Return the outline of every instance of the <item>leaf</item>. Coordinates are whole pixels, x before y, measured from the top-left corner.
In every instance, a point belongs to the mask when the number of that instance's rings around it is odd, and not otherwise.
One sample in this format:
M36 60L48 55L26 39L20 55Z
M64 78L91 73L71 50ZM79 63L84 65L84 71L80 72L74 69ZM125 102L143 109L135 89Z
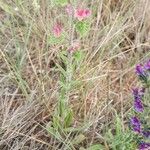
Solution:
M61 128L60 120L58 116L54 116L53 119L53 127L56 131L57 130Z
M66 112L65 105L65 98L62 97L59 102L58 108L58 112L57 112L60 117L64 117Z
M64 121L64 125L65 127L69 127L71 124L73 120L73 113L71 109L69 110L68 111Z
M84 130L84 128L80 127L75 127L77 128L71 127L67 127L69 128L65 128L64 131L67 132L80 132Z
M56 37L52 35L51 35L47 37L49 38L47 40L48 44L54 45L55 44L62 44L64 41L65 40L64 35L59 36L61 37Z
M76 87L81 85L82 83L82 81L76 80L70 82L71 85L71 89L75 89Z
M53 2L55 5L59 5L63 7L64 6L68 4L68 0L53 0Z
M66 53L64 52L59 52L61 53L57 56L62 59L63 63L67 65L69 61L69 60Z
M115 111L116 117L116 134L121 134L122 132L122 125L121 120L116 112Z
M134 144L135 139L132 135L128 130L127 128L123 133L122 128L122 122L120 118L115 111L116 116L115 127L115 131L116 131L113 135L110 128L110 130L108 130L108 132L106 134L105 140L106 138L108 145L109 143L109 147L115 150L120 149L124 150L129 149L136 149L132 147L135 147L135 142Z
M5 3L2 1L0 1L0 8L4 10L6 12L12 15L16 14L16 13L12 7L6 3Z
M97 144L93 145L86 149L89 150L103 150L104 148L104 146L100 144Z
M66 71L57 63L56 62L56 66L57 66L59 71L66 77L67 75Z
M84 55L83 51L77 51L74 53L74 57L77 62L79 62L83 59Z
M61 50L58 56L61 58L61 56L67 56L67 52L65 48L62 52Z
M72 142L72 143L76 145L79 144L85 140L87 138L82 134L78 134L80 135L76 136Z
M80 35L81 37L86 36L90 29L90 23L81 21L79 22L77 22L75 26L76 30Z
M58 81L59 84L61 88L63 88L65 91L67 88L66 83L62 82L63 81ZM64 94L64 93L63 92L63 94Z
M54 135L55 133L55 132L54 128L50 126L50 124L49 122L46 126L46 130L51 134Z
M111 129L109 129L107 134L109 139L112 140L114 139L113 135L111 131Z
M52 127L51 126L51 122L50 122L46 125L46 129L48 133L52 135L56 138L60 140L61 140L61 135L58 133L60 132L58 132Z

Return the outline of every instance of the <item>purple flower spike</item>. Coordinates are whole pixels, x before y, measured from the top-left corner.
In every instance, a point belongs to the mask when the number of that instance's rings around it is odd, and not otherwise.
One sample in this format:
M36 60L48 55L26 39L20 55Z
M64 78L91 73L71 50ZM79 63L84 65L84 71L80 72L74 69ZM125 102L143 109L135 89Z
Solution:
M134 109L138 112L143 112L144 110L143 104L142 103L140 99L138 97L135 101L134 99Z
M144 131L142 132L143 136L145 136L146 138L150 138L150 131Z
M139 150L150 150L150 143L141 142L139 146Z
M148 61L147 61L145 65L144 64L144 68L147 70L150 70L150 60Z
M141 132L141 125L140 120L136 117L132 117L131 120L131 125L134 132L142 133Z

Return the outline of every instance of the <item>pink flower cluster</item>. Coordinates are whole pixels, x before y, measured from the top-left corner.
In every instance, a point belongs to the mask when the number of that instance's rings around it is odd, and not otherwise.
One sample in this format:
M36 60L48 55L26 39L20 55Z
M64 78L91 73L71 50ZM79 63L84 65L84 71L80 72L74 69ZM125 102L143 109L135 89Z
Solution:
M91 15L91 11L88 9L87 8L85 9L77 8L74 12L72 5L70 4L66 6L66 9L65 9L68 15L74 15L74 17L78 19L80 21L81 21L87 18ZM54 36L58 38L59 37L60 37L62 32L62 28L61 24L57 23L53 26L53 28L52 32Z
M87 18L91 15L91 11L90 10L86 8L87 9L77 8L74 12L72 5L71 6L70 4L66 6L66 11L68 15L75 15L73 16L79 20L79 21L83 21L82 20Z
M76 10L75 13L74 17L78 19L79 21L83 21L82 20L87 18L91 15L91 11L88 9L80 9L80 8Z
M78 8L75 10L74 10L72 5L70 4L66 6L65 10L68 15L71 15L78 19L78 21L81 21L88 18L91 14L91 12L88 8L82 9L84 8ZM58 38L62 35L63 27L60 23L56 23L53 27L52 30L52 34L53 32L54 37ZM68 51L71 52L73 52L77 50L78 48L79 50L80 45L79 41L74 41L72 45L71 46Z

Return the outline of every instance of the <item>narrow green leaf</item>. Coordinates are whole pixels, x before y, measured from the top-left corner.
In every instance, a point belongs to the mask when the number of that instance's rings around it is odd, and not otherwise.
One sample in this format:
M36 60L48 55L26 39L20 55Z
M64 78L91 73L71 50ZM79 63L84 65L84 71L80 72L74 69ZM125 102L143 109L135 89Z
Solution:
M68 0L53 0L53 3L56 5L64 6L68 4Z
M65 127L69 127L71 124L73 120L73 113L71 109L70 110L69 109L65 118L64 125Z
M65 99L63 98L61 98L59 102L58 109L58 113L62 118L65 114Z
M76 145L77 144L79 144L85 140L87 138L82 134L78 134L80 135L76 136L72 142L72 143Z
M65 70L57 63L56 64L56 65L61 73L66 77L67 75Z
M86 149L89 150L104 150L104 146L100 144L97 144L93 145Z
M61 129L61 124L59 116L54 115L53 118L53 124L52 124L54 129L57 131L60 129Z
M8 4L3 2L4 1L0 1L0 8L4 10L6 12L12 15L16 14L15 13L15 10L9 5Z
M61 37L56 37L52 35L49 35L47 40L48 44L52 45L57 44L62 44L64 41L65 40L64 35L59 36Z

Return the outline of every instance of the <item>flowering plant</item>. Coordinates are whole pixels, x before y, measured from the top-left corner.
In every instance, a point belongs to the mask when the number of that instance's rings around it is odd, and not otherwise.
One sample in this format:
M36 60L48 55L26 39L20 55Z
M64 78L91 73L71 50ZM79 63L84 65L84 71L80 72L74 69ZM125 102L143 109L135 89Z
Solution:
M143 84L141 85L144 87L140 88L134 88L132 91L134 99L134 108L133 110L134 114L131 118L130 122L131 126L131 128L137 135L137 142L139 146L139 150L146 150L150 149L150 128L148 122L148 118L146 117L150 115L150 113L148 107L149 107L148 98L150 97L146 97L146 91L148 95L149 94L149 90L150 86L149 82L150 80L150 60L148 60L144 65L140 64L136 66L136 72Z

